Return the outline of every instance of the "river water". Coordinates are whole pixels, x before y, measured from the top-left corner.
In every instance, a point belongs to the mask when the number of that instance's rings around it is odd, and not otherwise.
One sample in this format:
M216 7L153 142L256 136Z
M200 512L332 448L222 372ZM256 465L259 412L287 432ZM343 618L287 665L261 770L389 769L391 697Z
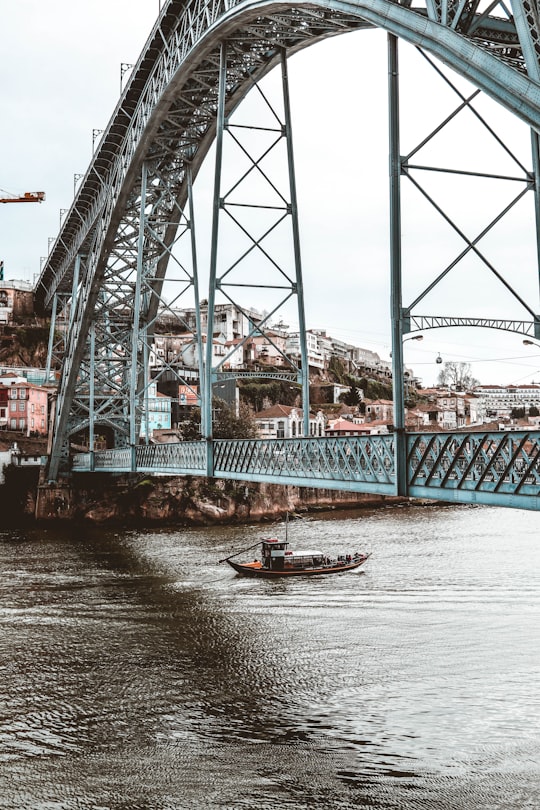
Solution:
M334 808L520 809L540 807L540 514L490 507L412 507L313 515L288 526L293 546L332 552L372 551L364 569L329 577L274 582L240 578L219 559L283 528L262 526L122 532L95 529L0 531L0 808L124 810Z

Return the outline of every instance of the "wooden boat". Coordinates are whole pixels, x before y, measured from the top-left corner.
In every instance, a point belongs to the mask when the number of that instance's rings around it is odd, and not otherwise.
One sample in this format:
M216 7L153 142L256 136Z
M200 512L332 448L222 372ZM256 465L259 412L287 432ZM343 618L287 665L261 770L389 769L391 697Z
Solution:
M249 562L239 563L232 559L256 546L252 546L226 558L220 562L226 562L239 574L252 577L277 578L312 575L320 575L338 573L355 569L364 564L370 555L357 553L344 555L332 558L318 551L290 551L287 536L284 541L276 538L261 540L261 558Z

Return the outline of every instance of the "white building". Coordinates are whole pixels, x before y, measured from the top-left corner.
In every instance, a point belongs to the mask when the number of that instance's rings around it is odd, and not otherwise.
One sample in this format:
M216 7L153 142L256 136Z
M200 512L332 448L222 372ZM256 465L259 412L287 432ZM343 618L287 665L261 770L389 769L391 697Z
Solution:
M303 436L303 413L300 409L290 406L276 404L269 408L255 414L254 418L261 438L287 438L297 438ZM325 421L323 413L319 411L316 415L310 414L309 421L310 436L317 437L324 436L325 426Z
M319 343L319 337L316 332L310 331L306 331L306 344L308 367L314 369L323 370L325 366L324 356ZM286 342L286 354L295 359L299 363L301 359L300 344L300 333L296 332L289 335Z
M515 386L491 386L479 385L474 390L474 394L478 399L486 419L501 418L510 418L512 410L524 408L526 412L533 406L540 410L540 385L530 384Z

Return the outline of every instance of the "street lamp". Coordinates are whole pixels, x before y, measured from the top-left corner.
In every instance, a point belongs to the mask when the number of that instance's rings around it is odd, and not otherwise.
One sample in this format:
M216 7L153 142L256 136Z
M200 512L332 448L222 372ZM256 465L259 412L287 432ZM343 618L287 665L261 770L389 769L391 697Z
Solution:
M404 338L401 343L404 343L411 340L418 341L422 341L424 337L424 336L420 334L421 335L416 335ZM390 357L392 357L392 352L390 352Z
M403 341L403 343L410 340L418 341L422 341L424 336L421 333L420 335L416 335L404 338Z

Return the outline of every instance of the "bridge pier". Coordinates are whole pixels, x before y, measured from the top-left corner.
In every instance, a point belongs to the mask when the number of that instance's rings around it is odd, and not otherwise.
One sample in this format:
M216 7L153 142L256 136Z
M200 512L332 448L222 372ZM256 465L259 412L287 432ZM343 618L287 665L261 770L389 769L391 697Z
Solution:
M392 365L394 413L394 444L396 495L407 496L407 477L403 353L402 265L401 256L401 166L399 120L399 81L398 58L398 37L388 34L388 63L389 81L388 88L389 122L390 224L390 262L391 296Z
M61 478L55 482L39 482L36 498L35 519L42 521L67 520L71 519L72 515L73 494L71 484Z

